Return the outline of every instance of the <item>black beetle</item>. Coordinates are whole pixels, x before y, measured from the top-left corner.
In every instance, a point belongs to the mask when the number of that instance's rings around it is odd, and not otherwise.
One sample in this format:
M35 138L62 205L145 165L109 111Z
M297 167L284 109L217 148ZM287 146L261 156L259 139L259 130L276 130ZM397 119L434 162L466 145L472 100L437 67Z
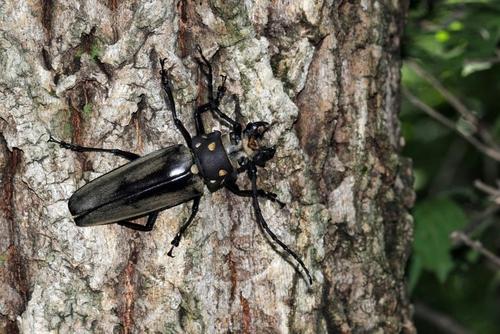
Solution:
M205 184L210 191L214 192L224 187L236 195L251 198L257 221L261 228L290 255L296 259L305 272L311 285L312 281L311 275L301 259L291 250L271 231L263 217L257 197L264 197L283 206L275 194L257 188L257 167L265 167L266 162L275 156L275 148L263 146L261 141L270 124L264 122L249 122L243 130L241 125L220 110L218 105L225 94L225 76L215 95L213 88L212 67L198 46L200 59L196 59L201 71L207 79L208 89L208 103L197 107L194 113L196 136L192 137L177 116L171 85L165 66L165 59L160 60L161 68L161 83L166 94L165 102L170 105L175 125L185 139L187 147L180 144L164 148L142 156L122 150L85 147L57 140L50 136L49 141L59 144L63 148L79 152L105 152L114 154L131 161L99 177L80 188L69 199L68 206L77 226L90 226L114 223L139 231L151 231L160 211L192 200L191 214L171 242L172 246L167 255L172 256L173 249L178 246L184 233L196 215ZM230 127L231 131L226 134L216 131L206 134L201 115L209 110ZM236 183L237 175L246 172L251 182L251 190L241 190ZM149 217L145 226L128 221L145 216ZM238 101L235 97L236 109L239 109Z

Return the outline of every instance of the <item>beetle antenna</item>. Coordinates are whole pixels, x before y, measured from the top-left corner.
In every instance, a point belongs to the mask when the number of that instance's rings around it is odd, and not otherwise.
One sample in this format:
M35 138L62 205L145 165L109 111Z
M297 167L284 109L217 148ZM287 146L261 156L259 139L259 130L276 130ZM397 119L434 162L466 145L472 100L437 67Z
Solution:
M257 169L254 163L252 162L248 168L248 173L250 177L252 186L252 202L257 221L264 231L268 233L270 237L298 262L303 269L307 276L309 281L309 284L312 285L312 278L309 271L303 262L298 255L294 252L275 235L270 229L262 214L258 200L258 193L256 181L257 173Z

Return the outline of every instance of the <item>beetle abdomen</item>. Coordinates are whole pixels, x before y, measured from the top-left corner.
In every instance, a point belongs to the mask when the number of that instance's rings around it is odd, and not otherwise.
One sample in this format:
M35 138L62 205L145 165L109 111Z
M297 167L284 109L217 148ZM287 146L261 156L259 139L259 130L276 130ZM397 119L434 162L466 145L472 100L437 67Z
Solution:
M74 193L69 200L68 206L71 213L76 216L75 221L80 226L104 224L144 216L151 212L164 208L169 208L189 200L200 195L203 185L201 179L191 173L190 169L193 163L190 151L184 145L176 145L153 152L124 165L101 176L85 185Z

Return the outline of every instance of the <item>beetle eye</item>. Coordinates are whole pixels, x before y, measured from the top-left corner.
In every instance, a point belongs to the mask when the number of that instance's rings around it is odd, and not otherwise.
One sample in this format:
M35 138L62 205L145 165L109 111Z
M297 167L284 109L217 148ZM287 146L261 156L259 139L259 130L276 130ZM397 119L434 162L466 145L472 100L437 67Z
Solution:
M258 139L262 138L263 134L269 129L269 123L260 121L261 122L252 122L248 123L244 131L245 133L248 137Z
M242 157L238 159L238 163L240 166L244 166L248 163L248 159L246 157Z

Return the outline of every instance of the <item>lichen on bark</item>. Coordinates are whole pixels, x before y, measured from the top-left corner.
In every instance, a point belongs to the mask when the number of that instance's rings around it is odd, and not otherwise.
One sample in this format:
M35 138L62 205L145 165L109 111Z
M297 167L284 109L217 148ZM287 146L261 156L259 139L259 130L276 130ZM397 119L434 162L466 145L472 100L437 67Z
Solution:
M7 0L0 4L0 164L2 228L0 240L1 326L5 332L39 333L60 332L97 333L208 333L229 332L260 333L413 332L404 276L412 234L412 222L409 212L413 199L410 163L400 155L401 145L398 122L400 66L399 51L405 1L208 1L168 0L128 1L62 0L20 1ZM190 205L182 205L161 213L153 232L141 234L113 225L84 228L75 227L67 208L67 199L78 187L125 162L116 157L99 154L76 154L46 142L49 134L81 145L123 149L141 154L184 141L175 127L161 91L158 58L165 58L170 71L179 116L193 133L192 109L206 101L206 87L195 60L197 43L213 64L217 86L226 74L228 92L221 109L233 116L235 94L240 99L243 121L265 120L273 124L270 134L278 149L275 157L259 174L259 186L275 192L287 205L285 209L261 200L263 214L276 234L302 257L315 279L310 288L293 261L275 250L257 227L249 199L238 198L223 190L203 197L200 212L173 259L167 256L172 237L189 213ZM224 130L214 118L206 117L207 126ZM242 187L249 187L249 181L240 179Z

